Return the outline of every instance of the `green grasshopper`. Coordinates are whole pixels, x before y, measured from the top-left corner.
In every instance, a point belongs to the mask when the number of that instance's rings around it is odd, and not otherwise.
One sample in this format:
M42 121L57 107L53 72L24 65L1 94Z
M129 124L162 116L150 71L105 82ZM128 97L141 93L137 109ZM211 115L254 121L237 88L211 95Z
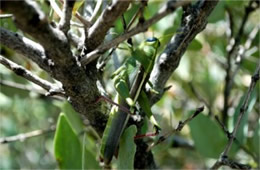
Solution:
M137 101L141 107L148 117L157 128L159 128L157 123L152 114L150 106L149 101L144 91L144 85L148 82L150 74L153 68L154 63L158 48L161 45L158 39L154 37L148 39L141 43L137 49L132 50L132 56L128 58L124 64L113 73L112 77L114 81L114 85L117 92L118 92L114 100L114 102L124 107L129 109L132 114L134 114L134 107ZM120 138L124 130L130 116L130 114L121 109L117 106L113 106L111 110L107 124L102 138L101 151L101 157L106 165L110 163L119 143Z

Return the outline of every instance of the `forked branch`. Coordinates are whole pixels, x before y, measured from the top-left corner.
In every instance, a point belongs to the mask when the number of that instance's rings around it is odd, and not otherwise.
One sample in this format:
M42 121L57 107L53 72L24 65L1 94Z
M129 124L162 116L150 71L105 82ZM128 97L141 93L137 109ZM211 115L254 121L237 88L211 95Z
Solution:
M236 134L242 119L244 115L248 108L249 100L254 89L259 79L260 69L260 64L259 64L254 73L251 79L251 82L247 92L244 100L240 109L240 112L236 123L235 124L234 128L231 134L230 135L228 143L225 148L220 157L211 168L212 169L218 169L220 166L225 165L228 159L228 154L230 150L234 140L235 140Z
M0 56L0 63L2 64L9 69L13 71L13 72L19 76L23 77L28 80L38 85L49 92L54 91L60 91L57 94L64 96L64 94L61 88L55 86L49 82L35 75L28 70L21 66L7 59L1 55Z

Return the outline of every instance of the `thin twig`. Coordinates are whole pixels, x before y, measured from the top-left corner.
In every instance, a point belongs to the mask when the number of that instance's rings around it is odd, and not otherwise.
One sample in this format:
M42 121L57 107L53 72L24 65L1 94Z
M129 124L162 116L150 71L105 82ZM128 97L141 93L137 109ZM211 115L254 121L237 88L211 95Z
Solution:
M13 17L13 15L11 14L1 14L0 17L0 19L4 19Z
M226 125L227 123L228 115L229 103L229 99L233 83L234 76L232 76L232 58L236 51L240 43L240 40L244 33L244 28L248 19L250 14L256 9L258 8L254 7L254 0L251 0L248 5L249 6L245 7L245 13L242 20L239 30L235 38L231 38L230 41L229 45L227 47L227 53L228 51L227 58L226 76L225 78L224 97L223 117L223 120Z
M184 6L190 3L190 1L177 1L179 2L175 4L170 7L169 6L163 7L165 8L150 19L141 24L138 25L132 29L131 30L107 43L101 45L81 59L81 63L84 65L86 65L96 59L107 50L116 46L120 43L128 39L134 35L138 34L138 33L146 31L150 26L158 21L167 15L171 13L177 8L183 6Z
M1 79L0 82L1 85L9 87L18 89L22 90L31 91L44 95L46 92L42 90L39 90L29 85L21 84L22 83L17 83L12 81L4 80Z
M112 104L113 105L117 106L119 109L129 114L129 115L133 115L130 111L129 109L122 105L118 104L109 98L105 96L101 96L94 102L97 103L98 103L102 100L104 100Z
M229 139L231 135L227 128L226 127L221 121L217 115L215 115L215 118L219 125L220 125L224 132L227 136L228 140Z
M76 0L65 0L63 7L62 16L59 24L59 28L66 34L69 31L70 27L70 22L72 15L72 11L75 1Z
M229 39L229 40L233 37L234 31L234 19L230 8L226 7L225 9L226 9L228 20L229 27L226 32L226 34Z
M256 36L260 29L260 24L258 24L251 32L249 35L247 40L246 41L244 46L240 46L240 49L236 57L236 62L235 60L236 68L235 67L234 71L232 75L232 79L230 83L231 85L233 84L235 75L237 74L245 57L245 53L251 46L254 39L257 38Z
M114 0L111 5L108 6L102 13L93 25L89 28L88 32L88 36L86 37L85 44L86 48L87 46L87 51L84 53L87 53L95 49L103 42L106 35L108 31L113 25L117 18L121 16L127 9L132 0L120 1L122 0Z
M81 15L79 12L76 12L75 17L83 24L86 29L88 29L92 24L82 16Z
M49 1L52 8L59 17L62 18L63 14L61 9L59 7L55 1L56 0L51 0Z
M251 94L252 93L254 88L255 88L256 84L259 79L260 64L259 64L253 76L252 75L251 83L249 88L245 99L240 109L240 113L238 119L236 123L233 131L231 135L232 135L232 137L227 146L225 150L224 149L224 154L222 155L227 155L231 147L233 141L236 135L236 133L240 124L242 118L244 114L247 110L248 108L248 104Z
M126 29L128 31L131 27L139 15L143 16L142 15L143 11L144 13L144 8L147 6L148 0L143 0L145 1L141 1L141 6L135 14L129 23ZM140 23L140 20L139 21Z
M260 28L260 24L258 24L252 31L249 35L247 40L244 46L240 46L240 50L238 52L235 60L237 61L235 61L236 67L234 69L233 73L229 73L231 74L228 86L229 86L230 90L233 85L234 81L234 79L240 69L242 63L245 58L245 52L250 48L252 43L255 38L257 38L256 36Z
M49 96L51 95L47 96L46 93L46 91L38 89L35 88L35 87L23 84L18 83L11 81L4 80L0 80L0 85L12 88L17 88L15 89L23 90L31 92L34 92L41 95L45 97L50 97L54 99L63 101L65 98L61 96L53 96L55 95Z
M131 27L131 26L137 18L140 13L143 10L144 6L142 2L142 5L135 14L132 18L130 22L128 23L130 24L126 24L126 22L124 16L125 15L122 15L122 19L124 30L123 34L127 32L128 32ZM112 49L106 57L101 62L97 64L97 68L100 70L101 70L105 67L107 62L110 58L110 57L114 52L118 46L119 44L114 47Z
M235 139L236 134L242 119L244 114L247 110L248 108L249 100L254 89L259 79L260 66L260 62L259 60L259 64L257 68L256 69L255 73L253 74L249 88L247 92L244 100L241 107L240 108L240 112L237 121L233 130L231 134L230 135L228 143L225 148L220 157L211 168L212 169L216 169L223 165L224 165L225 161L228 157L228 154Z
M147 152L149 151L155 146L163 142L164 141L170 136L177 132L180 132L186 124L196 117L199 114L204 110L204 106L197 108L193 114L185 120L183 121L179 121L179 122L176 128L175 128L169 132L161 136L158 140L159 141L157 141L153 143L147 148Z
M28 70L21 66L13 62L8 59L7 59L1 55L0 56L0 63L2 64L9 69L13 71L13 72L19 76L21 76L30 81L38 85L44 89L48 91L60 91L60 94L64 95L62 91L60 89L49 82L35 75Z
M13 142L19 141L23 142L23 141L28 139L34 137L50 133L55 131L56 127L55 126L51 126L49 129L43 130L37 130L25 133L22 133L14 136L4 137L0 138L0 144L7 144Z
M251 166L239 163L227 158L228 157L224 158L223 158L221 162L217 162L211 169L217 169L222 166L224 166L222 165L229 166L230 168L237 169L243 169L247 170L251 169Z
M104 1L100 0L97 0L97 2L93 13L90 19L89 20L90 23L93 23L97 16L100 9L101 9L102 3Z
M3 28L0 28L0 43L5 46L30 59L36 63L37 64L44 70L50 73L51 71L50 67L53 63L53 61L52 61L46 56L44 48L39 44L17 33L15 33Z
M203 98L195 88L193 84L192 83L191 81L189 84L189 85L193 93L199 100L200 101L204 103L208 109L209 111L209 115L213 114L212 113L211 105Z

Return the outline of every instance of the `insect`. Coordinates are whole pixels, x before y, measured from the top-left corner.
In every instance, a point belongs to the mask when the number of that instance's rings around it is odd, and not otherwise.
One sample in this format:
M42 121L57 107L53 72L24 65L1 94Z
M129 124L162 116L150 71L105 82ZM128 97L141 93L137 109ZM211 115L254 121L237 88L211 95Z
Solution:
M128 58L124 64L113 73L112 77L114 81L114 86L117 92L114 102L124 107L129 108L131 114L134 114L134 108L137 101L141 107L153 124L158 128L160 128L153 116L151 110L150 106L149 101L144 90L144 87L148 81L151 71L152 71L158 49L160 45L160 41L154 37L152 37L147 39L143 42L135 49L131 50L132 56ZM128 121L130 114L125 112L117 106L113 106L111 110L107 124L102 138L101 149L101 156L107 166L110 163L119 143L120 138Z

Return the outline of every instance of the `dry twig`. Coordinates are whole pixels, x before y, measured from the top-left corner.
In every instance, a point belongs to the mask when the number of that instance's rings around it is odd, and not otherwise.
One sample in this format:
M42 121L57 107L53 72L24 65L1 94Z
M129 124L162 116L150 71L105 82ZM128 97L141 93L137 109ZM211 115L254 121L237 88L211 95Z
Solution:
M43 130L37 130L25 133L22 133L14 136L4 137L0 138L0 144L7 144L12 142L21 141L21 142L30 138L46 134L50 133L55 131L56 127L55 126L51 126L49 129Z
M1 55L0 56L0 63L2 64L6 67L11 70L16 74L19 76L21 76L30 81L38 85L49 92L54 91L56 92L56 94L64 96L64 94L63 90L60 89L62 88L57 87L49 82L35 75L28 70L21 66L20 66L13 62L5 58Z
M213 166L212 165L211 169L218 169L220 166L225 165L228 158L228 154L230 150L234 140L235 140L236 134L239 127L241 121L245 112L247 111L250 97L256 85L258 80L259 80L260 64L259 64L255 71L254 75L252 77L250 85L245 97L245 98L240 109L240 112L237 121L233 130L231 134L230 132L228 144L226 146L224 150L220 156L219 160L217 160ZM226 129L225 131L227 131Z
M167 138L175 133L180 132L187 123L191 121L204 110L204 106L197 108L193 114L185 120L183 121L179 121L179 122L176 128L175 128L171 131L161 136L158 140L159 141L157 141L153 143L148 147L147 152L151 150L152 148L153 147L161 143L167 139Z

